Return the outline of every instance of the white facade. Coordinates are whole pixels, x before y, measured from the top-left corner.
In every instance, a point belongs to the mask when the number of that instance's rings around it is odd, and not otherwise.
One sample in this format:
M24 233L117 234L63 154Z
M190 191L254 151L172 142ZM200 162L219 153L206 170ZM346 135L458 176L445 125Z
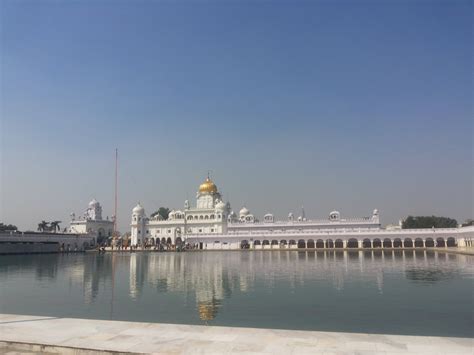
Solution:
M102 208L99 202L93 199L89 204L86 210L83 215L76 219L75 213L71 213L71 218L69 230L70 233L84 234L88 234L93 236L99 240L105 238L112 236L113 232L114 220L109 220L108 216L105 220L102 217Z
M311 230L331 231L336 230L351 230L358 231L377 230L381 228L378 210L374 210L370 217L352 218L342 218L340 212L332 210L327 219L315 220L307 220L303 207L300 216L296 218L290 213L287 221L277 221L272 214L268 213L264 215L262 223L245 206L240 210L238 215L232 211L229 202L224 203L216 185L208 178L200 186L196 196L196 207L191 207L189 201L185 201L183 210L172 210L165 221L159 214L147 218L144 208L139 204L132 210L131 231L131 243L135 246L147 244L169 244L173 245L185 241L185 236L192 235L232 235L257 231L264 232L277 232Z
M229 219L228 230L228 234L235 234L255 231L266 232L278 232L291 231L314 230L328 231L341 230L354 230L358 231L375 230L381 229L378 209L375 209L370 217L350 218L342 218L340 211L331 211L327 219L310 220L305 217L304 209L302 215L295 219L293 213L289 213L287 221L276 221L273 215L269 213L264 215L263 222L261 222L254 217L245 206L239 213L239 218Z
M160 243L174 245L184 241L184 235L191 234L227 234L227 220L230 210L230 204L222 201L221 195L218 191L216 186L208 177L205 182L201 184L196 196L196 207L191 207L188 200L185 201L183 210L172 210L169 214L168 219L165 220L158 214L152 217L147 217L144 208L139 204L132 210L131 231L131 244L135 246L147 243L156 244Z
M231 233L219 235L191 235L187 236L186 242L198 249L211 250L224 250L253 249L257 250L274 249L305 249L322 250L344 248L364 249L369 248L393 249L400 248L427 248L470 247L474 246L474 226L458 228L438 228L387 230L383 229L362 231L337 229L329 230L313 230L261 231L248 231L241 233Z

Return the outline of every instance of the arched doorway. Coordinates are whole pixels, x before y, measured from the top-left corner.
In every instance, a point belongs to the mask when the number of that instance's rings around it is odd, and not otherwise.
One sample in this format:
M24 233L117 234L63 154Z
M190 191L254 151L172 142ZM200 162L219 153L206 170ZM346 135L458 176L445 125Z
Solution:
M389 238L385 238L383 242L383 247L386 248L392 248L392 242Z
M280 243L281 246L286 246L287 245L287 241L285 240L281 240Z
M279 245L279 244L278 240L272 240L271 243L272 246Z
M341 239L337 239L335 242L335 248L343 248L344 245L342 240Z
M405 238L404 241L404 247L407 248L412 248L413 246L413 242L411 238Z
M348 248L358 248L358 240L354 238L352 238L348 240L347 245Z
M315 244L314 240L310 239L307 242L307 248L315 249L313 248L315 248Z
M401 248L402 246L402 242L400 238L395 238L393 242L393 247L396 248Z
M420 238L416 238L415 241L414 246L417 247L423 247L424 245L423 240Z
M367 239L364 239L362 244L363 248L370 248L372 247L372 243L371 243L370 239L366 238Z
M247 240L242 240L241 243L240 247L242 248L240 249L249 249L249 245L250 246Z
M334 243L332 239L328 239L326 242L327 248L334 248Z
M456 242L455 238L451 237L448 237L446 243L447 247L455 247L457 245Z
M382 244L381 240L377 238L376 237L373 241L373 248L381 248Z
M316 248L317 248L320 249L318 248L323 249L324 247L324 241L320 239L319 238L316 242Z
M289 243L290 246L296 245L296 241L294 240L290 240Z
M425 242L425 246L428 247L434 247L435 245L434 240L431 238L426 238Z
M439 236L436 240L436 246L439 247L445 247L446 245L444 238L440 237Z
M261 245L261 241L259 240L255 240L254 242L254 246L260 246Z
M270 241L268 240L264 240L262 243L263 246L268 245L270 245Z
M298 239L298 248L302 248L302 249L306 248L306 242L304 240L300 239L299 241Z

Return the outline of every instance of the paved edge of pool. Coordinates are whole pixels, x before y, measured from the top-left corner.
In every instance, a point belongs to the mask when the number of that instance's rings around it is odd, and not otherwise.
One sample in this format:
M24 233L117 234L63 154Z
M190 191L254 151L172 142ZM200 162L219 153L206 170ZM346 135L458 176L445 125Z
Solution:
M47 354L83 354L102 353L106 354L141 353L172 354L309 354L321 353L354 354L472 354L474 347L474 338L468 338L371 334L247 328L133 322L48 317L6 314L0 314L0 353L39 352Z

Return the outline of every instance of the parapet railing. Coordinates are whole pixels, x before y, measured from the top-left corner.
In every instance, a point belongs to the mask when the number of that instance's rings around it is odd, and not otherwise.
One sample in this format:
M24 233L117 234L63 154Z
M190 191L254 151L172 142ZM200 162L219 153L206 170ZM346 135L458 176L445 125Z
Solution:
M252 222L240 221L230 222L228 227L243 227L255 225L281 226L288 225L302 225L300 226L317 224L326 225L333 225L351 223L355 223L372 224L376 225L379 224L379 221L370 217L364 217L360 218L351 218L336 220L323 219L319 220L310 220L300 221L296 220L292 221L276 221L272 222L264 221Z

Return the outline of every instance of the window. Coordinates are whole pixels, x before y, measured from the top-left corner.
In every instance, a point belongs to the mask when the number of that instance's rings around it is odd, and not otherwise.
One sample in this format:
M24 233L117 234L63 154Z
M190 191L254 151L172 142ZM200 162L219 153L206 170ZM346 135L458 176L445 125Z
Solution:
M202 233L202 229L199 229L199 233Z
M214 230L215 229L211 228L211 232L214 232Z
M146 234L149 234L149 230L146 230Z

